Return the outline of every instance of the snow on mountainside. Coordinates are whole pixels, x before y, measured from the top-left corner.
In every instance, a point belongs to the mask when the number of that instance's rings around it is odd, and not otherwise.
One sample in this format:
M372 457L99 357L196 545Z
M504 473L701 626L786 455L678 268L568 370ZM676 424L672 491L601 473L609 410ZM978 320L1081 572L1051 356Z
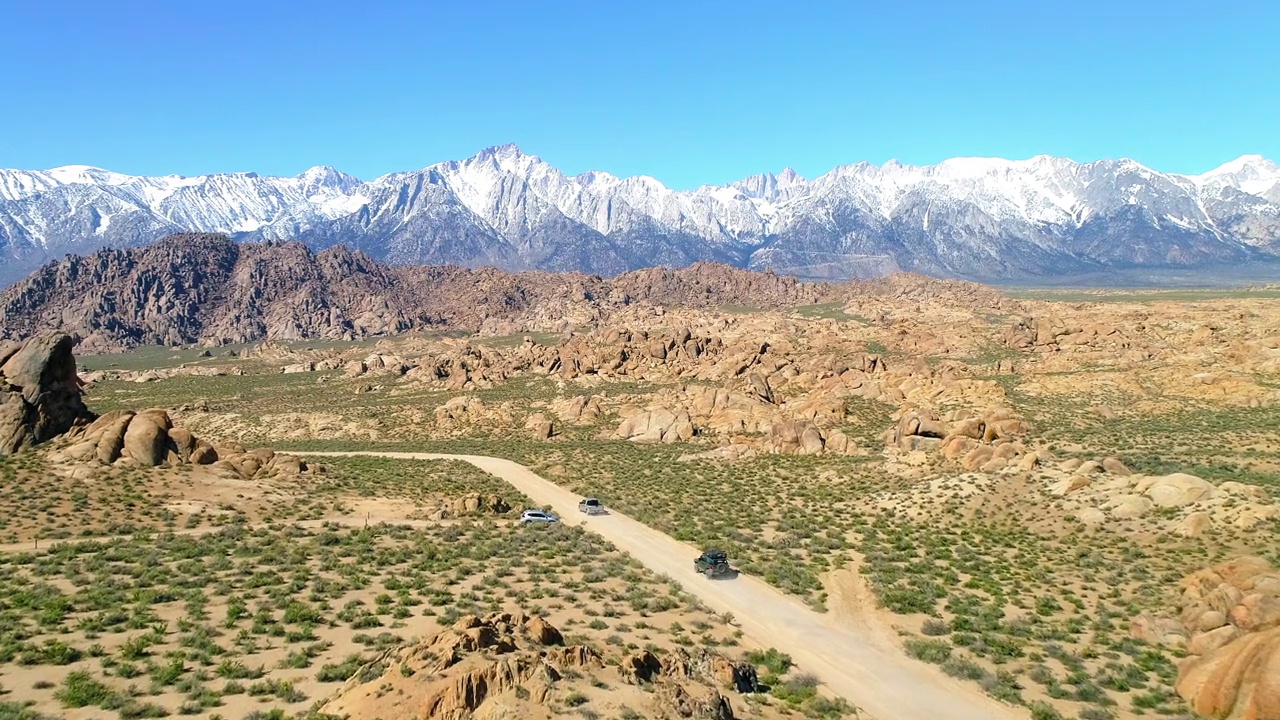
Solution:
M362 182L331 167L315 167L296 177L263 177L251 172L202 176L135 177L81 165L42 171L0 170L0 280L11 281L44 260L100 247L145 244L174 231L224 232L242 240L300 239L318 249L341 243L394 263L444 263L616 273L640 267L710 260L834 279L904 269L979 279L1025 278L1118 268L1250 264L1280 256L1280 166L1257 155L1247 155L1195 177L1162 173L1127 159L1082 163L1044 155L1022 160L956 158L931 166L853 164L808 180L790 170L753 176L731 184L678 192L647 176L621 178L599 171L570 176L513 145L488 148L472 157Z

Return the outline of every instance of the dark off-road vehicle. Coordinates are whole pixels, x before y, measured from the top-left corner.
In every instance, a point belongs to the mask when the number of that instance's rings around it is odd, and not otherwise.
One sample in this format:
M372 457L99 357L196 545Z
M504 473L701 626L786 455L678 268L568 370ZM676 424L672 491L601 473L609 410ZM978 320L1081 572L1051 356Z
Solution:
M731 573L732 569L728 563L727 554L723 551L715 549L709 549L695 559L694 566L695 571L711 578Z

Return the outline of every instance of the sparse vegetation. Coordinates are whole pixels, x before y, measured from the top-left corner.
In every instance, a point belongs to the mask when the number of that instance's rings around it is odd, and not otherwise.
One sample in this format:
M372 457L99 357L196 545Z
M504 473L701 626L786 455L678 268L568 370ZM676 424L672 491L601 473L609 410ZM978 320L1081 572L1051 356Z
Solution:
M848 392L822 430L839 429L859 451L806 455L763 452L733 462L686 459L729 438L703 429L682 442L645 444L611 437L623 406L646 407L692 387L744 388L746 373L707 370L725 358L666 369L655 359L631 374L504 371L454 390L440 380L390 373L347 377L340 369L283 374L280 357L237 358L244 375L178 375L147 384L110 376L91 387L95 410L202 403L182 419L204 435L299 450L383 450L479 454L515 459L565 487L689 543L724 548L736 566L824 612L844 603L830 571L852 568L878 606L858 612L892 614L904 652L1039 718L1177 716L1186 709L1172 688L1180 653L1130 638L1129 619L1170 605L1185 573L1245 552L1280 561L1274 522L1187 538L1156 525L1084 525L1027 472L978 473L929 455L911 460L881 451L899 406L933 403L941 413L997 402L1016 409L1051 462L1115 457L1137 473L1190 472L1211 481L1256 484L1280 499L1279 384L1273 371L1232 356L1272 331L1258 322L1254 295L1074 295L1058 300L1094 305L1052 306L1079 324L1107 314L1130 333L1122 345L1034 352L1011 347L1003 335L1018 313L1001 306L922 299L910 314L895 299L806 305L771 313L736 307L667 316L627 315L654 333L720 323L727 342L776 343L780 357L831 356L821 370L777 361L773 408L800 408L818 387L869 353L895 369L920 367L913 380L950 374L960 391L876 399ZM771 689L750 705L821 718L846 716L852 708L818 693L816 681L777 649L756 648L734 625L585 532L561 527L512 529L511 518L530 501L468 463L327 457L328 472L299 483L277 478L252 488L218 480L210 469L153 470L121 465L96 469L92 479L58 471L40 452L0 458L0 541L13 544L0 559L0 666L48 668L50 687L7 687L2 717L32 718L89 706L124 717L225 714L232 701L262 703L259 716L298 714L352 676L385 672L370 665L381 651L474 614L507 607L546 615L577 637L606 648L737 647ZM426 335L394 340L280 345L282 356L361 358L375 350L429 358L442 338ZM128 355L94 357L86 364L123 371L231 361L151 347ZM606 710L599 678L585 678L558 697L563 713L639 718L635 709ZM557 418L552 405L581 395L601 398L601 416L580 425ZM435 413L460 394L481 400L491 415L440 422ZM455 512L456 499L472 494L501 496L513 509L506 514ZM523 334L469 340L481 348L513 353L527 344ZM556 423L553 440L534 439L523 423L535 411ZM1204 350L1186 339L1200 325L1216 327L1223 341ZM745 426L734 436L765 446L769 430ZM561 333L534 333L537 344L564 343ZM1168 524L1177 514L1164 508L1151 516ZM1228 378L1185 380L1194 371Z

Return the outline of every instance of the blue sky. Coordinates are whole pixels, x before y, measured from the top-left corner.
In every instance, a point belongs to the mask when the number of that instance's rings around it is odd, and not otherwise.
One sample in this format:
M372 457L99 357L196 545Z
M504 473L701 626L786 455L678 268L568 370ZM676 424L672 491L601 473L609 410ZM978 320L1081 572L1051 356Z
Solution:
M1082 160L1129 156L1164 171L1201 172L1247 152L1280 158L1280 3L1094 0L1023 2L644 2L284 1L136 2L0 0L0 44L8 61L0 97L0 167L40 168L85 163L136 174L191 174L243 170L292 175L318 163L332 165L363 178L468 156L486 146L514 142L570 173L599 168L619 175L648 174L681 189L790 166L808 177L856 161L930 163L961 154L1022 158L1046 152Z

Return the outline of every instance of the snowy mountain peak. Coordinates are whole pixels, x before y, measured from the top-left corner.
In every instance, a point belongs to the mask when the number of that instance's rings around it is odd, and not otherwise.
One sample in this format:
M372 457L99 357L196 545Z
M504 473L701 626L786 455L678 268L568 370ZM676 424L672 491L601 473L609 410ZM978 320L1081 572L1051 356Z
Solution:
M294 177L266 177L250 172L194 176L136 177L88 166L68 166L42 171L0 170L0 279L8 280L45 259L102 246L143 243L175 231L224 232L243 239L300 239L318 248L342 243L396 263L446 262L611 273L655 264L678 265L705 259L835 278L897 268L978 278L1025 277L1047 272L1095 271L1109 267L1247 263L1280 256L1280 167L1258 155L1245 155L1199 176L1165 174L1124 158L1085 163L1044 155L1018 160L983 157L954 158L931 166L889 162L842 165L809 181L789 168L680 192L647 175L620 177L596 170L570 176L512 143L485 148L471 157L362 181L329 166L315 166Z
M1245 154L1214 169L1211 173L1228 173L1259 171L1274 173L1280 170L1275 163L1258 154Z
M485 148L472 157L473 160L484 161L495 159L502 161L508 161L528 157L515 143L507 143L505 144L492 146Z
M779 174L764 173L748 177L729 186L742 192L746 197L771 202L776 202L786 197L791 189L805 184L805 179L797 174L792 168L786 167Z
M587 171L573 177L574 180L585 187L597 186L602 187L611 187L618 184L621 181L618 177L606 172L600 171Z
M50 169L44 172L51 178L60 184L106 184L117 185L129 181L131 177L93 166L85 165L68 165Z
M333 167L326 165L318 165L307 169L302 173L298 175L298 179L309 181L320 181L328 179L337 179L345 175Z
M1228 186L1253 195L1266 195L1280 189L1280 166L1260 155L1246 154L1198 176L1191 176L1190 179L1200 185L1218 189Z
M342 172L331 166L324 165L311 167L295 178L302 183L305 189L312 193L329 189L344 193L351 191L361 183L357 178Z

